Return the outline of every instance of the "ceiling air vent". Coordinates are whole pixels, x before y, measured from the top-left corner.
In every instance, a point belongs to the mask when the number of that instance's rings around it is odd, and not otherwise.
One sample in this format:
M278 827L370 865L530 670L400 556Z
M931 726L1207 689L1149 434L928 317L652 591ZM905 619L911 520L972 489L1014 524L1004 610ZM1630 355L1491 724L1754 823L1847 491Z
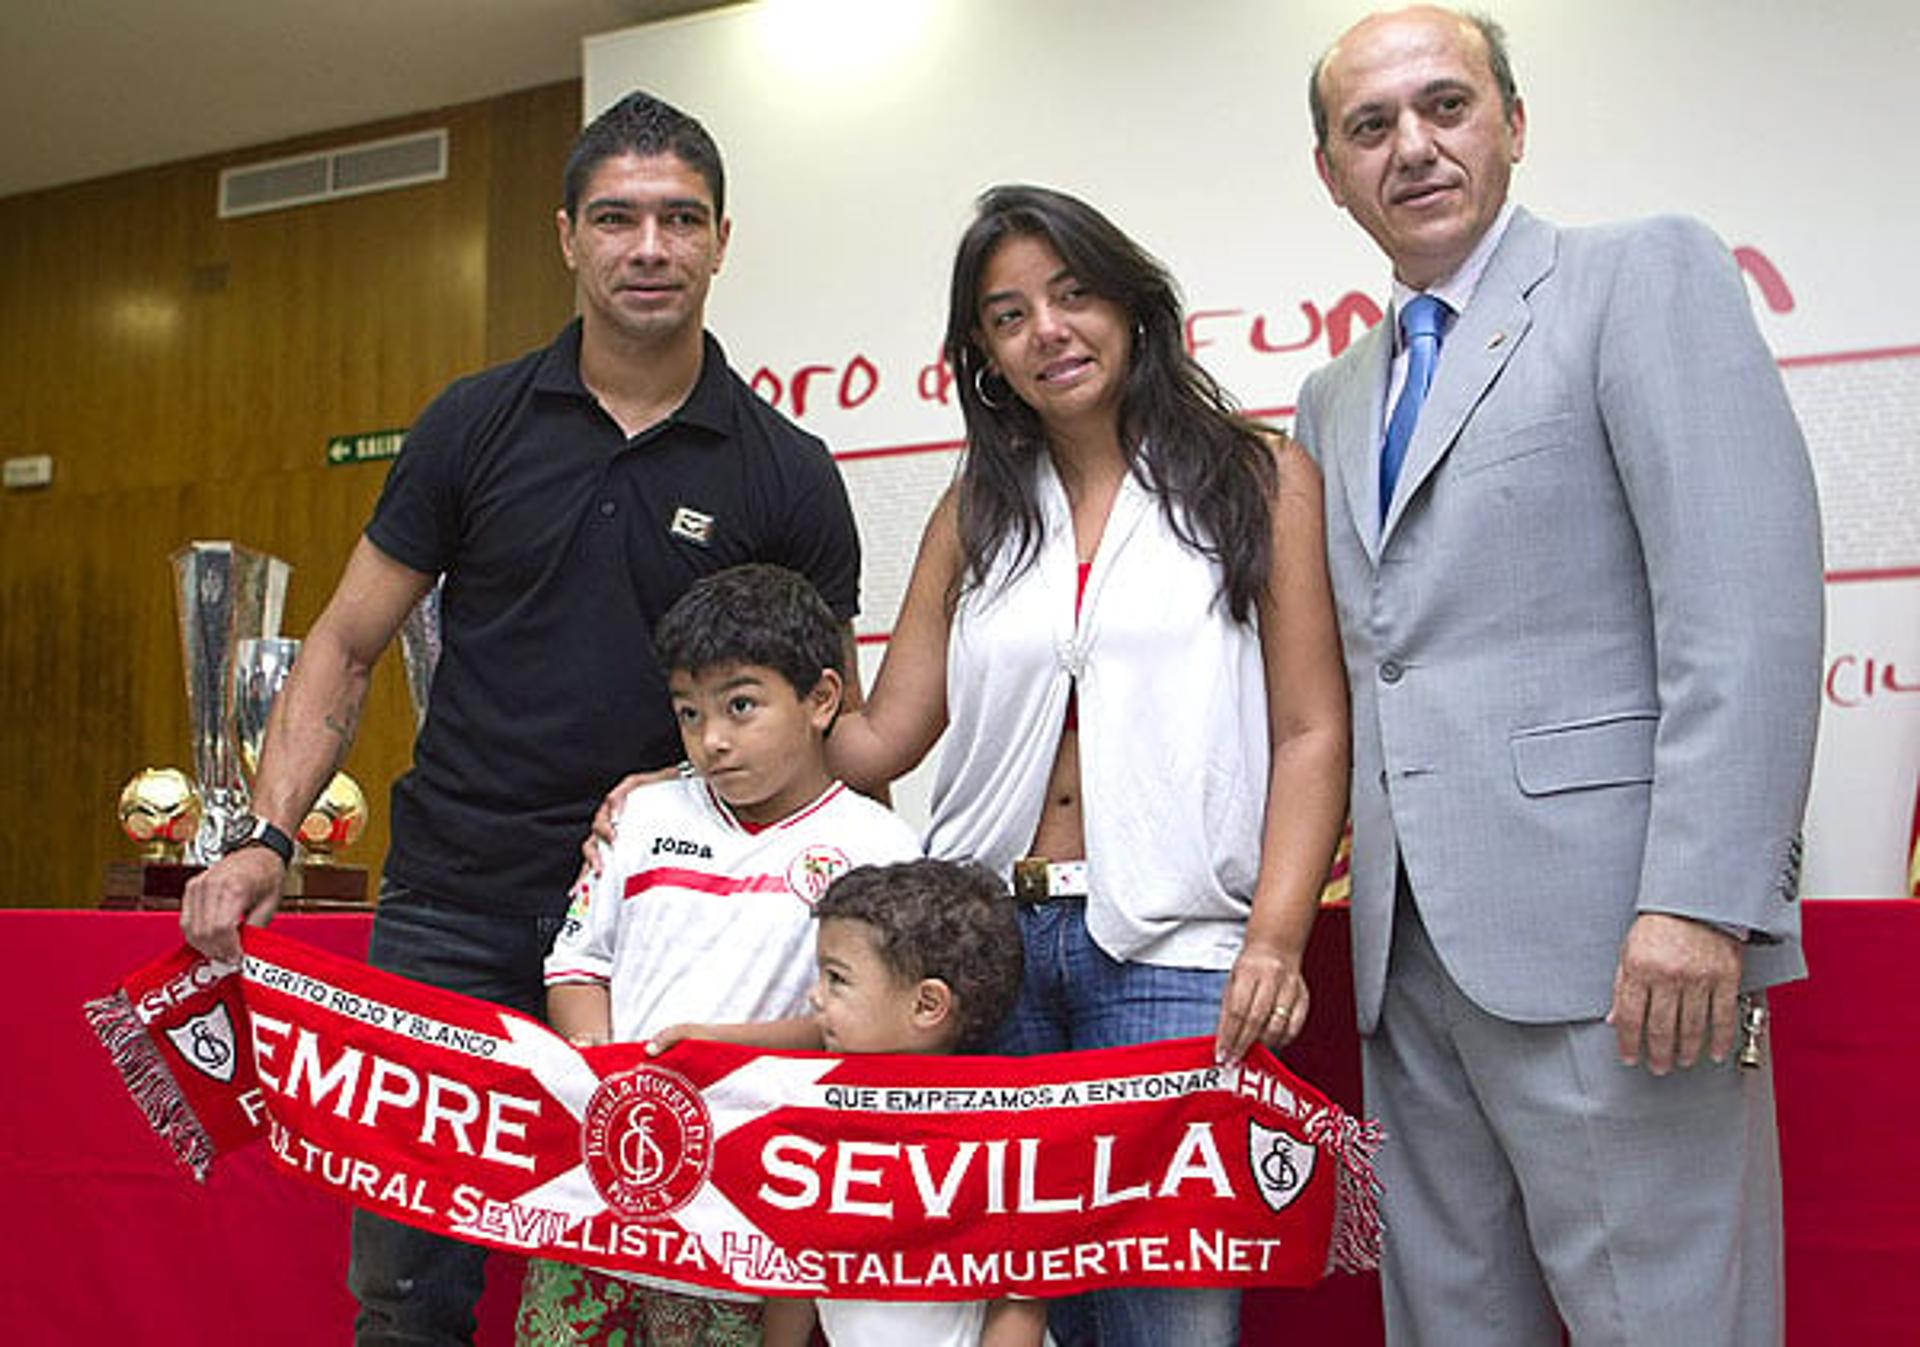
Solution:
M220 174L218 215L224 219L445 179L447 175L448 131L441 129L225 170Z

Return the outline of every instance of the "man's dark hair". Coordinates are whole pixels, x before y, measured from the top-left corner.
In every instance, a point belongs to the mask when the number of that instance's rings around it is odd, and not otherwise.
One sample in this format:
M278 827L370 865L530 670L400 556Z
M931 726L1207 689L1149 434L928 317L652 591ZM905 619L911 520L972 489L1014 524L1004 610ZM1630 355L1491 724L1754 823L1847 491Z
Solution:
M602 161L629 153L646 158L669 152L703 177L711 193L716 223L725 216L724 172L718 147L699 121L644 91L634 91L589 122L574 143L564 174L564 206L569 220L576 220L581 195Z
M699 579L661 618L654 631L654 649L661 668L670 674L678 670L694 674L725 664L755 664L777 671L805 698L828 668L842 674L843 627L804 576L780 566L755 563L730 568Z
M1506 42L1506 35L1500 24L1482 11L1448 11L1480 32L1486 46L1490 71L1500 95L1506 120L1511 123L1519 96ZM1330 46L1314 63L1309 77L1308 102L1317 149L1325 151L1329 127L1327 110L1322 99L1319 82L1327 57L1335 48Z
M874 946L884 964L903 981L914 984L931 977L943 981L953 992L958 1030L957 1051L982 1047L1015 1005L1023 977L1022 939L1011 897L993 873L980 866L931 859L852 869L835 880L815 907L814 917L864 922L874 932Z

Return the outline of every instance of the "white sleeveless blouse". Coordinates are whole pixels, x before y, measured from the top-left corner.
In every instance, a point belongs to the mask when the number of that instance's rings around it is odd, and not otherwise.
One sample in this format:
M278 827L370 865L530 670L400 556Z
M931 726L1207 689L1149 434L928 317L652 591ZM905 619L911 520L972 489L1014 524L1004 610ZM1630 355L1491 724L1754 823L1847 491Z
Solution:
M1036 470L1044 537L1034 564L1010 581L1005 550L984 585L964 593L952 622L947 663L948 727L933 791L927 849L933 857L977 860L1005 878L1032 842L1075 681L1089 878L1088 929L1100 947L1116 959L1167 966L1224 969L1238 956L1258 868L1269 764L1266 692L1257 626L1232 622L1218 593L1218 567L1178 541L1153 494L1130 474L1124 481L1099 544L1076 621L1077 566L1067 497L1049 458Z

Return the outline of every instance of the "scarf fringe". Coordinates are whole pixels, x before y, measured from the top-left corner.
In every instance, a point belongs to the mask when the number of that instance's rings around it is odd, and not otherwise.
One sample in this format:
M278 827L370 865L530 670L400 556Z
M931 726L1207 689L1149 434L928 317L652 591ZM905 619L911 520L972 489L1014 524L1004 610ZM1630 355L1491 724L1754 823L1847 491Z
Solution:
M213 1141L201 1125L125 993L119 991L84 1004L83 1010L93 1032L102 1044L136 1104L157 1134L169 1145L178 1160L203 1184L216 1153Z
M1373 1163L1385 1134L1377 1120L1361 1121L1333 1107L1320 1108L1307 1118L1305 1128L1308 1139L1337 1161L1335 1209L1326 1271L1363 1272L1379 1268L1383 1228L1379 1207L1381 1188Z

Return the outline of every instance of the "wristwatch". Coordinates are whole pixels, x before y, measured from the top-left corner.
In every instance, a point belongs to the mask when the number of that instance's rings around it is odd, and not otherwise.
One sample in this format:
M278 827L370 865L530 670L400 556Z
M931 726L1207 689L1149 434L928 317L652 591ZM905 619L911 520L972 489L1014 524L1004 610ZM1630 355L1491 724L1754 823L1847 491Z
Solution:
M289 835L269 821L248 811L237 816L226 826L221 843L221 856L229 855L251 846L262 846L274 852L287 867L291 865L294 853L294 841Z

